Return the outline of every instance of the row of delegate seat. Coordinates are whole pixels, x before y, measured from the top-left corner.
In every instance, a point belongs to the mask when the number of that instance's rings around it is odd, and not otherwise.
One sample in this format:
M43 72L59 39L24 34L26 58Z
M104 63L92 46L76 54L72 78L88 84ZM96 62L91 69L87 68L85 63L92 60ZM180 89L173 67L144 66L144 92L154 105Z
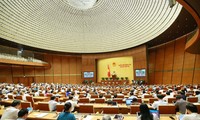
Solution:
M158 109L161 115L162 114L174 114L176 113L175 109L175 105L160 105L158 108ZM109 106L105 107L102 107L102 111L98 111L101 113L108 114L119 114L119 109L121 109L117 106ZM93 105L82 104L84 105L79 105L79 111L77 112L82 113L94 113L94 109ZM48 103L40 102L38 104L38 109L42 111L49 111L49 107ZM130 114L137 114L135 113L139 111L139 105L131 105L130 108ZM22 108L24 108L31 107L31 103L29 102L22 102L21 104ZM63 104L58 104L57 106L57 110L55 111L59 112L62 112L64 108L64 105ZM199 111L200 109L200 104L198 107Z

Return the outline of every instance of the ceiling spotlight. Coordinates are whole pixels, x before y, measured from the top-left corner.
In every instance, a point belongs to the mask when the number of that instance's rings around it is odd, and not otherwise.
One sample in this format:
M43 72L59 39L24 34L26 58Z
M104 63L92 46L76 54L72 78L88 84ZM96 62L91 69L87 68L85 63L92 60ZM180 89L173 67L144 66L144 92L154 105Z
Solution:
M71 6L77 8L75 9L86 10L92 8L97 1L98 0L68 0L68 4L71 5Z

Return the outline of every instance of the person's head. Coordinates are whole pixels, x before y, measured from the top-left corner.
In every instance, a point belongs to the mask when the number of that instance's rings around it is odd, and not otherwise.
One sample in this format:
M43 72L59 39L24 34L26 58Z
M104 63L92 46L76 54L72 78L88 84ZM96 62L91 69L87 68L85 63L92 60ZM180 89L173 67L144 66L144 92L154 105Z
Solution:
M69 100L72 100L73 98L73 96L71 95L69 95Z
M21 101L17 100L14 100L11 105L11 106L17 108L18 110L21 106Z
M107 103L108 105L112 105L112 100L108 100Z
M200 91L197 91L195 92L197 96L198 95L200 94Z
M28 116L28 109L21 109L18 113L18 118L21 118L26 119Z
M111 120L111 117L108 115L104 115L102 118L102 120Z
M181 95L177 95L176 98L176 100L178 100L182 99L182 96Z
M149 109L147 105L148 104L142 103L140 106L140 110L141 114L145 113L149 113Z
M186 106L187 113L190 113L188 114L193 113L198 113L198 109L197 108L194 104L190 103L187 103Z
M113 119L114 120L123 120L124 118L125 117L121 114L116 114Z
M157 97L159 99L163 99L164 97L164 95L160 94L158 94Z
M130 96L134 95L133 92L130 92Z
M99 98L103 98L103 94L99 94Z
M147 105L148 104L142 103L140 106L141 120L153 120L153 115L151 114L150 113L149 109Z
M138 102L137 98L133 98L132 101L132 103Z
M165 95L170 95L170 91L169 91L165 93L167 94Z
M117 98L117 94L115 93L113 97L116 98Z
M51 100L55 100L57 98L55 96L51 96Z
M70 102L67 102L66 104L65 102L64 109L65 112L70 112L71 110L71 106L72 106Z

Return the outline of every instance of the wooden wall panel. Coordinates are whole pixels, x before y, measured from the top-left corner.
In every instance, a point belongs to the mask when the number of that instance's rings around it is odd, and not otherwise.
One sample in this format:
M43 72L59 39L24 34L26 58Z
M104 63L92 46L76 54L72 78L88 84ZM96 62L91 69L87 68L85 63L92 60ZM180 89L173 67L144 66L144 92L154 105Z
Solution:
M181 83L182 75L182 71L175 71L171 74L174 74L172 76L172 80L171 84L180 84Z
M182 82L180 83L185 84L192 84L193 80L193 71L184 71L182 74Z
M63 83L61 81L62 77L60 76L56 76L54 75L53 83Z
M171 71L172 71L173 66L174 54L174 41L173 43L167 44L165 48L165 55L164 59L165 57L164 64L164 70Z
M73 84L77 84L76 77L75 75L70 75L70 83Z
M12 69L13 73L13 77L20 77L24 76L24 71L22 66L17 67L19 66L13 66Z
M24 66L24 72L25 76L27 76L30 77L28 76L33 77L35 73L34 68L35 67Z
M155 54L156 51L155 50L151 50L151 52L149 52L149 61L148 65L149 73L149 79L148 83L150 84L154 84L155 82L155 71L154 73L155 66L155 62L156 52Z
M40 83L45 83L46 82L45 77L45 69L43 68L37 68L36 66L35 71L35 82Z
M61 72L61 68L62 64L61 57L59 56L53 56L53 67L54 75L62 73Z
M165 71L164 73L163 71L163 80L162 84L171 84L172 74L172 72L170 70L169 72Z
M70 66L69 57L65 56L62 56L62 60L61 58L62 64L61 68L62 74L62 83L70 83L69 80L70 78L69 77L70 71L69 73L70 69Z
M155 72L155 79L154 84L162 84L163 76L163 72Z
M196 70L195 69L193 80L193 84L200 84L200 69Z
M160 48L156 51L156 58L155 63L156 61L155 69L156 71L160 71L163 70L164 64L163 66L164 62L165 57L164 59L164 57L165 53L164 55L165 51L164 47L162 47Z
M45 75L45 82L48 83L54 83L54 79L53 76L49 76ZM55 81L55 83L56 83L56 82Z
M3 82L1 83L5 82L12 83L13 82L12 79L12 70L10 66L0 66L1 67L0 72L0 82Z
M185 52L185 46L187 35L183 37L178 39L177 40L167 44L149 50L149 64L149 71L150 69L149 75L149 79L150 83L161 84L198 84L200 83L199 79L200 69L200 60L199 55L192 54ZM154 59L155 56L155 61Z
M82 63L81 59L77 59L76 68L76 75L77 73L76 78L76 82L78 83L82 83L81 74L82 73L81 70ZM95 76L96 78L96 75ZM96 81L95 80L95 82L96 82Z
M176 70L182 69L183 65L184 55L184 50L185 42L184 44L185 40L185 39L182 38L181 40L177 40L175 43L175 49L174 58L174 62L173 69Z

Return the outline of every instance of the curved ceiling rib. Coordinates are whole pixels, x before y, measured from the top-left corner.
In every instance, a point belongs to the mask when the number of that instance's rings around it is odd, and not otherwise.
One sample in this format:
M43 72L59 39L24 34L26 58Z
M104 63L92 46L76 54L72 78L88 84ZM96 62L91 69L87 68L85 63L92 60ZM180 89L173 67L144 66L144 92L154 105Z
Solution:
M72 7L62 0L39 0L35 1L25 0L0 0L0 37L20 44L43 49L63 52L80 53L96 53L116 51L134 47L140 45L149 41L163 33L175 20L179 14L183 6L177 3L172 9L169 6L168 0L98 0L98 1L93 8L86 10L79 10Z

